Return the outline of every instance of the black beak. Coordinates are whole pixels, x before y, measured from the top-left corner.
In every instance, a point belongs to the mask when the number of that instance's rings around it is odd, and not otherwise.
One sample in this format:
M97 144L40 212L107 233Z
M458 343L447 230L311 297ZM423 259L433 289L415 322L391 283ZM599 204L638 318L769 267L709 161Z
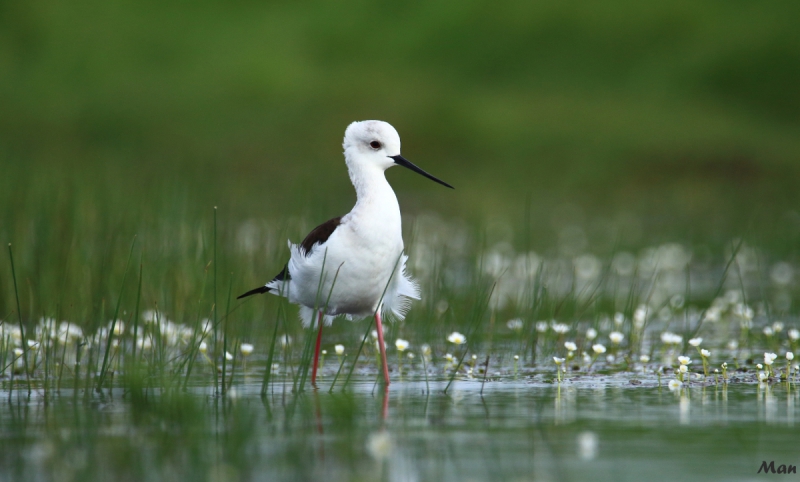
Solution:
M387 156L394 160L396 164L405 167L426 177L440 184L449 188L454 189L451 185L433 176L415 165L400 155L394 156Z

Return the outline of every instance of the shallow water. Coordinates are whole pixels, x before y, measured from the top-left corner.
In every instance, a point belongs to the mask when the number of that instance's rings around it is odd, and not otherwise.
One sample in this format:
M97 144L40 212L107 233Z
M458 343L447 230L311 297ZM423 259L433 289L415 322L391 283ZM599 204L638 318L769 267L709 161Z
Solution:
M762 385L739 383L705 387L698 385L674 392L650 379L631 375L585 376L554 384L535 378L494 380L483 385L479 380L457 380L444 395L445 381L431 381L428 394L424 380L396 381L386 393L371 378L354 380L346 393L327 391L330 376L322 379L322 389L295 396L277 382L264 400L259 395L260 383L244 378L227 398L209 397L210 387L195 388L187 392L156 393L132 390L87 394L67 392L47 399L35 392L28 401L24 392L5 393L0 411L0 480L408 480L664 480L755 480L766 476L757 473L762 461L796 465L800 460L795 450L798 392L784 384Z

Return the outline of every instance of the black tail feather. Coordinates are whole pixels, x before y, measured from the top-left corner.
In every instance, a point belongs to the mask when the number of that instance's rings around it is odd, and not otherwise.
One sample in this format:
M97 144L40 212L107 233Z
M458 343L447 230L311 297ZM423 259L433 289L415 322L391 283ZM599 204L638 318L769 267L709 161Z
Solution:
M261 287L256 288L245 293L237 297L237 299L239 299L252 295L257 294L261 294L269 292L270 288L269 288L265 286L261 286Z

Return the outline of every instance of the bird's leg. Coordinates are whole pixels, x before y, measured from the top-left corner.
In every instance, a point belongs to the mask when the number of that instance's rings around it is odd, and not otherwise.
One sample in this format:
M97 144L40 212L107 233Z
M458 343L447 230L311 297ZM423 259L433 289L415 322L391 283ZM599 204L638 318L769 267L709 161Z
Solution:
M384 375L385 384L387 388L390 383L387 362L381 318L379 310L375 314L375 318L376 326L378 337L379 348L381 356L383 373Z
M312 372L311 381L312 386L316 386L316 376L319 362L319 358L321 345L322 332L324 324L323 323L323 314L320 310L318 317L318 325L319 325L315 348L315 352L314 356Z

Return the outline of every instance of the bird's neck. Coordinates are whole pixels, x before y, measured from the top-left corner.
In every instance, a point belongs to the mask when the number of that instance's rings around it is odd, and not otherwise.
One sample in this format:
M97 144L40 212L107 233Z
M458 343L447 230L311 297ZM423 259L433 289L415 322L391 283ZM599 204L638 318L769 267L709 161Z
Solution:
M399 205L395 194L385 177L383 170L375 168L362 168L350 164L349 169L351 180L357 195L357 201L351 213L353 217L380 219L381 223L400 227L400 214Z

